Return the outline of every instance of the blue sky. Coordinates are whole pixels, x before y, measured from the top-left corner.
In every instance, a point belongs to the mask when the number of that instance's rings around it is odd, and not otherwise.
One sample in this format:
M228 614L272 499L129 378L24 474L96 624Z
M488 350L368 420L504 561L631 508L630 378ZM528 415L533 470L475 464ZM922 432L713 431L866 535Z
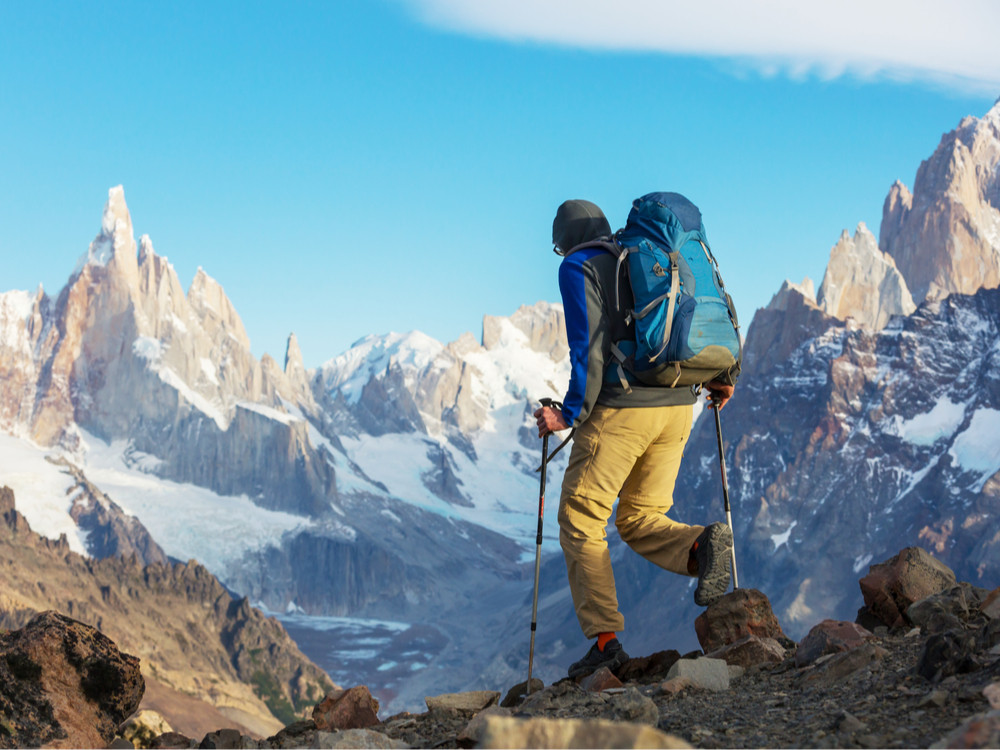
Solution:
M697 4L626 0L617 3L426 0L345 0L313 3L242 2L174 3L0 2L0 290L44 288L56 295L96 233L109 186L123 184L137 234L150 234L157 252L170 258L186 288L200 265L223 285L246 324L255 353L282 357L287 333L296 331L308 367L318 365L366 334L419 329L445 342L480 329L482 314L510 315L520 304L559 299L550 236L554 208L566 198L588 198L603 207L614 227L623 223L632 199L652 190L681 191L701 207L711 242L745 326L786 278L819 280L840 231L863 221L877 233L884 196L896 178L911 186L918 166L964 115L983 115L1000 94L1000 58L988 32L1000 28L1000 6L979 2L843 2L838 10L790 11L817 5L762 1L751 21L729 0ZM945 20L949 32L931 43Z

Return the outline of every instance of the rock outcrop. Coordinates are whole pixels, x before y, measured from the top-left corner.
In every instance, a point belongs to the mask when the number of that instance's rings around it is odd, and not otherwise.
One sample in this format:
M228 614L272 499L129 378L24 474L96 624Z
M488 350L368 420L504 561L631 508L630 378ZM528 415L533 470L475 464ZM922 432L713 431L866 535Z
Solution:
M114 739L118 726L138 708L145 688L137 657L120 652L113 642L94 628L51 610L37 615L18 631L0 633L0 747L33 747L76 748L105 747Z
M981 288L994 288L1000 283L1000 151L1000 104L999 100L983 118L966 117L953 132L946 133L932 156L920 165L912 193L899 180L892 186L883 208L880 248L893 257L917 302L953 293L972 294Z
M8 488L0 487L0 569L5 570L0 599L0 628L19 628L40 612L53 609L99 629L121 647L142 658L144 672L160 686L191 695L228 715L235 723L259 735L267 735L312 705L333 686L330 678L304 656L277 621L264 616L244 599L234 599L206 569L197 563L140 565L135 556L93 560L69 551L65 538L55 542L36 535L14 506L14 495ZM166 699L153 705L176 729L185 730L189 712Z
M883 329L893 315L908 315L916 309L905 281L896 266L891 256L879 250L876 239L863 222L858 225L853 238L845 230L831 252L830 259L817 298L817 304L825 313L842 320L852 316L861 326L878 330Z

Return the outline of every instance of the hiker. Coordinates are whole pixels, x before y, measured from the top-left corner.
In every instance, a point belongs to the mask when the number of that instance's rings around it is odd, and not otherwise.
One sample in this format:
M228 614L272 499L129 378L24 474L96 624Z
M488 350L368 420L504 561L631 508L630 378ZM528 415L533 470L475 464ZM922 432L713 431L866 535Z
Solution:
M587 654L569 668L569 677L581 677L605 666L613 671L629 659L616 635L623 630L605 532L615 500L619 498L616 525L622 539L644 558L673 573L699 577L694 601L704 607L722 596L729 586L732 534L729 526L716 522L707 527L678 523L665 515L672 505L672 495L697 398L695 387L648 385L629 377L627 383L613 372L612 345L633 335L625 317L634 304L628 280L620 284L618 258L597 246L572 251L579 245L612 236L604 213L590 201L572 200L560 204L553 223L554 250L564 257L558 272L570 353L571 376L561 409L549 405L534 412L540 436L574 427L575 438L562 486L558 518L573 602L584 636L597 640ZM724 377L705 384L709 397L715 395L720 408L731 398L739 369L738 362ZM617 311L614 303L616 292L620 297Z

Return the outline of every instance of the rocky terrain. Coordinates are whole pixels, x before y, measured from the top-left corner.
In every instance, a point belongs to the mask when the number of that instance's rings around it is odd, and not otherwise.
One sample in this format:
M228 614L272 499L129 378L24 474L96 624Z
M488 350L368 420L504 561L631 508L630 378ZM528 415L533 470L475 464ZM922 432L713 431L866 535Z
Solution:
M514 686L497 706L501 693L486 690L426 697L427 712L378 717L379 705L365 686L332 690L312 708L311 718L295 721L264 740L224 726L194 738L174 730L151 711L121 723L138 706L143 687L136 657L120 655L112 643L91 628L51 612L34 617L24 629L0 636L0 746L105 746L121 725L114 747L320 748L565 747L995 747L1000 739L1000 588L989 591L956 580L953 572L921 549L909 547L887 561L872 566L859 582L865 603L855 622L826 620L815 625L799 643L788 639L761 591L738 589L707 608L695 623L702 649L684 655L672 650L630 660L613 674L606 669L576 680Z
M204 567L193 561L184 564L165 562L142 565L136 555L93 560L70 551L64 538L53 542L34 533L16 507L10 488L0 487L0 628L11 630L24 626L38 613L52 609L98 629L123 649L141 659L147 688L144 707L155 708L177 728L193 731L198 713L263 736L291 721L334 686L326 674L304 656L277 621L264 616L244 598L234 598Z

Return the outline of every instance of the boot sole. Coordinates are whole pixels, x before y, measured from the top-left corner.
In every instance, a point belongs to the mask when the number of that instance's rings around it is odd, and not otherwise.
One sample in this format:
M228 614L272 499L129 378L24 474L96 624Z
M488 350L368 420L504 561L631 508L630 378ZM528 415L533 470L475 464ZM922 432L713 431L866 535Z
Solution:
M733 545L732 533L728 526L720 525L712 528L705 542L705 551L704 558L707 563L707 569L704 573L699 575L699 582L694 594L694 601L699 606L708 606L722 597L725 593L729 586L731 575L731 553Z

